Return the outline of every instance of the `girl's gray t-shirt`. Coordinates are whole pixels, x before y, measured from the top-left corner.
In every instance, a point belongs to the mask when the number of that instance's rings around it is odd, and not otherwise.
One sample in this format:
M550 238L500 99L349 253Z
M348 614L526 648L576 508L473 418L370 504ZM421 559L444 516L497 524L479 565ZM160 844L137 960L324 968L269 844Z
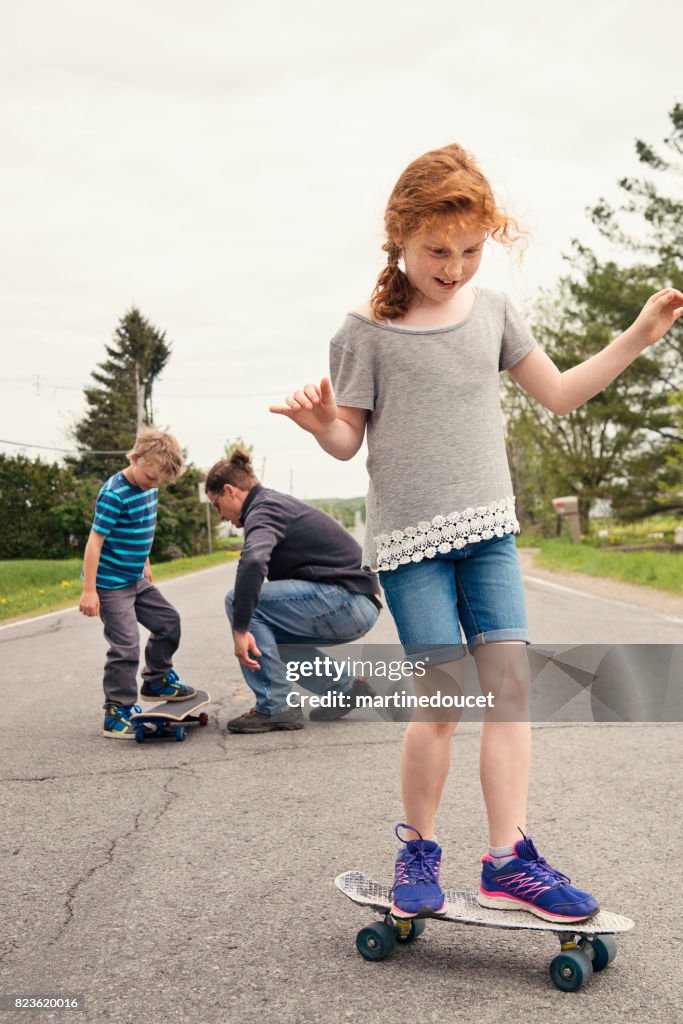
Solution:
M470 317L449 327L422 329L377 323L356 312L350 313L330 344L331 379L338 405L368 409L367 431L369 484L363 566L367 571L389 570L496 536L519 532L505 445L498 373L517 364L537 343L505 294L478 288Z

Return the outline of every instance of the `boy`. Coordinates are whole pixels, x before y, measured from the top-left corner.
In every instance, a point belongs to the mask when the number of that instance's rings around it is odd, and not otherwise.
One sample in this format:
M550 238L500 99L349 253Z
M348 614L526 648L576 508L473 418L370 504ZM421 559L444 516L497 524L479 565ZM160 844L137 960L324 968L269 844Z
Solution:
M138 622L151 632L145 652L141 700L189 700L196 690L180 683L172 667L172 657L180 641L180 621L178 613L152 584L149 554L153 542L158 500L158 485L176 480L183 470L183 454L175 437L157 429L147 429L141 432L128 456L130 466L107 479L97 497L93 527L85 549L83 575L83 591L78 609L86 616L100 616L104 624L104 635L110 646L104 669L105 710L103 736L121 739L135 739L130 715L141 708L135 704L138 694L139 637Z

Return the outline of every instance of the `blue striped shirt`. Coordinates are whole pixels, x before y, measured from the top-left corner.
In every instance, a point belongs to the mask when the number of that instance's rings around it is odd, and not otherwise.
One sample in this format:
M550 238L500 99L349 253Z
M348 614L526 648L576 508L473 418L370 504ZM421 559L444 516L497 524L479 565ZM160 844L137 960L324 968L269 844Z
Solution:
M127 480L123 472L118 472L104 483L98 495L92 529L105 537L101 552L95 586L105 589L115 589L127 586L142 577L145 564L153 543L158 501L158 489L143 490Z

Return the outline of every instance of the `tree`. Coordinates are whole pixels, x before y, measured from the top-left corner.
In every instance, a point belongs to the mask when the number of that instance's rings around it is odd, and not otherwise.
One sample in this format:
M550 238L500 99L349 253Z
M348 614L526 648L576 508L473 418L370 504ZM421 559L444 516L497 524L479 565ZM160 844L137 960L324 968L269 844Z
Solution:
M78 485L71 470L36 459L31 460L21 455L13 457L0 454L0 558L63 558L78 552L84 535L76 530L76 520L65 511Z
M93 500L102 481L126 466L125 453L130 450L141 427L153 425L153 387L170 358L171 350L165 334L152 325L135 306L119 320L112 344L106 346L107 357L92 374L97 385L85 389L87 412L73 432L82 454L68 461L79 479L78 486L71 488L58 513L64 526L83 543L83 523L87 523L86 538L92 521ZM152 555L154 560L164 560L209 550L204 511L198 497L197 484L202 474L190 464L176 482L161 487L159 493L159 512ZM92 451L112 453L96 455Z
M683 165L679 158L683 156L683 104L677 103L669 113L671 132L663 141L668 153L664 156L650 144L636 139L636 150L639 160L656 178L622 178L618 184L626 196L616 210L603 198L589 211L593 222L604 237L626 249L642 255L657 267L661 284L683 289ZM670 401L673 425L675 433L658 475L657 488L659 492L658 504L661 509L683 509L683 389L675 387L672 379ZM679 325L670 334L668 342L676 354L679 366L683 358L683 331ZM631 496L621 492L617 497L622 508L629 510ZM667 182L667 191L678 190L678 196L662 193L662 180Z
M121 455L130 449L140 428L153 423L153 386L169 360L171 349L164 332L157 330L134 306L121 318L114 334L114 344L105 346L108 358L91 374L97 385L85 389L87 411L72 433L82 454L70 461L80 477L94 476L101 480L121 468ZM100 455L89 455L92 451L113 453Z
M191 463L182 475L174 482L161 487L159 491L159 511L151 557L152 561L165 561L180 557L206 553L209 549L207 531L206 507L198 500L198 483L205 478L205 474ZM212 515L209 520L213 540L217 525L217 518Z
M253 454L253 445L248 445L240 435L232 441L226 441L224 448L225 458L230 459L235 450L239 449L243 451L251 457Z
M554 517L548 511L551 497L572 492L579 497L583 531L587 530L590 505L597 498L609 498L617 515L634 518L681 506L681 443L680 432L683 386L683 330L677 324L662 342L644 352L609 388L566 418L554 417L510 385L505 402L509 423L509 457L521 514L533 526L548 528ZM682 287L683 202L665 195L650 180L625 178L619 184L628 196L616 211L603 199L590 211L593 222L614 245L640 255L645 261L624 266L610 260L602 262L587 248L574 239L570 257L572 273L561 278L553 295L545 294L530 318L537 338L562 371L598 351L634 320L650 293L666 286ZM639 139L635 146L640 160L654 171L676 178L682 174L680 165L664 159ZM674 131L664 143L677 154L683 152L683 108L678 104L670 114ZM638 235L626 231L621 222L631 217Z
M91 530L97 496L100 486L100 481L93 478L78 478L69 466L62 469L60 496L51 512L68 544L71 554L77 557L81 556Z
M683 381L675 351L664 341L645 352L604 391L566 417L555 416L510 383L505 407L509 418L508 451L522 512L536 525L549 523L547 513L552 497L573 493L579 497L582 531L587 533L589 509L596 499L610 499L617 513L624 516L645 515L661 510L661 479L677 434L671 397ZM575 276L560 279L554 297L546 294L531 316L533 333L562 372L604 348L615 335L625 329L636 317L648 296L658 287L651 267L637 266L621 268L612 262L600 263L592 253L575 243Z
M633 251L650 258L663 272L671 275L670 285L681 287L674 281L681 278L683 251L683 198L663 194L656 182L649 178L626 177L620 180L619 186L626 195L624 200L616 210L603 198L589 211L592 221L603 235L620 248ZM683 182L683 166L676 158L683 156L683 104L677 103L668 115L672 126L671 134L663 141L674 158L662 156L649 144L639 139L635 143L638 160L659 178L665 177L670 188L670 179L674 179L674 188L680 189ZM636 226L631 229L624 226L624 220Z

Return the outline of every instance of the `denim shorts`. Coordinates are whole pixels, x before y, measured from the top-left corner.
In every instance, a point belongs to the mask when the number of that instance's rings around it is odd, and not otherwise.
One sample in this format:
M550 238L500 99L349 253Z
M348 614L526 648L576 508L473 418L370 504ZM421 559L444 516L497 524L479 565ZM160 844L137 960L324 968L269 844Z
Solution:
M465 656L461 627L470 653L481 644L503 641L523 641L530 644L522 578L513 533L468 545L464 548L379 573L387 604L392 615L407 658L413 661L417 656L431 664L442 664Z

